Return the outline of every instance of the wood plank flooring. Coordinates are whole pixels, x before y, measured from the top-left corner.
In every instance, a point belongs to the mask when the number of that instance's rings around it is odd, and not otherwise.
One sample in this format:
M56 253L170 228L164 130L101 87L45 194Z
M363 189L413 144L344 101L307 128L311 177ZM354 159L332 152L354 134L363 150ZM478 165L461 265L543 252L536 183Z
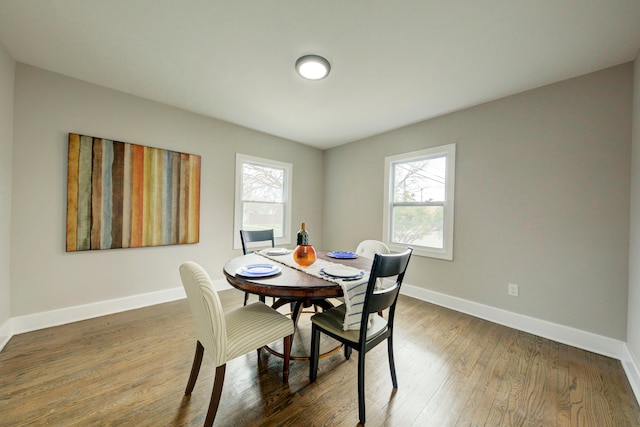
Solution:
M378 346L367 354L366 384L367 426L547 426L601 427L640 426L640 409L619 361L584 351L404 296L400 297L396 319L395 350L399 389L392 390L385 345ZM0 354L0 426L202 426L211 392L214 368L206 355L192 396L183 396L195 348L192 320L186 300L182 300L14 336ZM357 357L345 360L341 352L320 360L318 379L313 385L308 382L308 361L292 361L289 385L281 383L281 359L263 351L259 359L255 351L229 362L216 426L354 426L358 424L356 371ZM304 313L294 343L294 354L307 355L310 342L309 315ZM243 293L229 289L220 293L225 308L242 305ZM325 339L322 344L325 349L334 344Z

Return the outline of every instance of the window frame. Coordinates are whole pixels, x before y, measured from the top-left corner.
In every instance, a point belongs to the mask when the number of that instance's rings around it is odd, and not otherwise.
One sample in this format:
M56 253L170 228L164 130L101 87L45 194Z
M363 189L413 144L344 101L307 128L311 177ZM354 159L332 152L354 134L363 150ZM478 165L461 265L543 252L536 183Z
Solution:
M283 209L283 236L275 238L275 245L287 245L291 243L292 180L293 178L293 165L289 163L238 153L236 153L235 195L234 212L234 226L233 249L242 249L242 244L239 231L243 228L243 167L245 163L284 170Z
M383 223L383 239L392 251L403 251L410 245L414 250L414 255L446 260L453 260L454 209L455 193L455 165L456 143L385 157L385 181ZM442 205L444 209L443 216L443 248L436 248L419 245L411 245L392 242L392 229L393 208L396 204L393 200L394 193L393 188L393 168L395 164L404 163L446 156L445 189L445 199ZM416 206L425 206L430 204L422 202Z

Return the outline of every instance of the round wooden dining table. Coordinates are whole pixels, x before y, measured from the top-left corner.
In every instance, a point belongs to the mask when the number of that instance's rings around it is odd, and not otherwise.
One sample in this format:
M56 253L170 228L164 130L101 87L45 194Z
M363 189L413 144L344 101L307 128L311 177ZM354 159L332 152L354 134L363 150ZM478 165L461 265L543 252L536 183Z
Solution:
M291 317L296 327L301 313L304 308L314 306L326 309L333 307L329 299L343 296L343 292L340 285L306 273L255 253L239 256L228 261L224 266L223 270L227 280L232 286L244 292L252 293L262 297L274 297L275 301L272 307L276 309L288 304L292 305ZM237 274L238 269L253 264L261 264L267 262L281 266L281 272L273 276L258 278L245 277ZM361 257L353 259L335 259L328 256L326 251L317 251L317 258L364 270L368 272L371 267L372 259ZM292 357L293 360L308 359Z

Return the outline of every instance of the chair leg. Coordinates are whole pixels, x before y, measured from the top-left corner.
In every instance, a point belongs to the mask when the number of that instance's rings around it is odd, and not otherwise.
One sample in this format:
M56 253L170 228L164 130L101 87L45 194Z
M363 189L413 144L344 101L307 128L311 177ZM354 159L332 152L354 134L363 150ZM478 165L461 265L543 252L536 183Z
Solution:
M196 349L193 362L191 371L187 386L185 391L185 395L189 395L193 390L197 379L201 364L203 356L204 349L201 343L197 341Z
M204 423L204 427L211 427L215 419L221 396L224 380L226 364L217 367L216 370L213 388L210 402L207 414Z
M394 390L398 388L397 381L395 366L394 360L393 347L393 341L392 339L393 335L390 335L387 340L388 346L388 355L391 374L392 381Z
M358 353L358 395L359 417L360 423L364 425L365 423L365 396L364 392L365 384L365 360L366 352L363 347Z
M311 350L310 361L309 376L310 382L315 381L317 377L317 373L319 357L320 330L316 326L312 324L312 331Z
M344 353L345 359L349 360L352 353L352 348L349 346L345 344L343 344L344 346Z
M291 355L292 337L294 335L289 335L284 338L284 350L283 379L284 383L288 384L289 375L290 353Z

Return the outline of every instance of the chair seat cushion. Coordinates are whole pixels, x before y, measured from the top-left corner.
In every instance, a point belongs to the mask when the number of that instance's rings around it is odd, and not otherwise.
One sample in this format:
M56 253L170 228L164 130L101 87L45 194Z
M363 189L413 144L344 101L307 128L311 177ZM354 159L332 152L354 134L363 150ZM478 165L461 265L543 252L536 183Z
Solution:
M227 334L227 361L278 340L285 336L293 334L294 330L293 321L287 317L261 302L257 302L234 310L225 314L225 319Z
M339 306L317 314L311 317L312 322L319 327L335 335L351 342L358 343L360 330L344 330L343 325L346 309L344 304ZM382 333L386 330L387 321L376 313L371 313L369 319L370 326L367 330L367 341Z

